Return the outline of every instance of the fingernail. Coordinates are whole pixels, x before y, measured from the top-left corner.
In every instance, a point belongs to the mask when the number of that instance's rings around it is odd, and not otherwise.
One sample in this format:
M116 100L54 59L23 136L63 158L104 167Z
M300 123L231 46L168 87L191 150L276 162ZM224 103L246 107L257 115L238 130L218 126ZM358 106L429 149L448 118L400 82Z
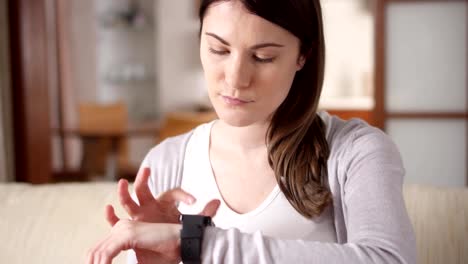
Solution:
M195 201L196 200L192 197L190 197L187 199L187 203L189 204L193 204Z

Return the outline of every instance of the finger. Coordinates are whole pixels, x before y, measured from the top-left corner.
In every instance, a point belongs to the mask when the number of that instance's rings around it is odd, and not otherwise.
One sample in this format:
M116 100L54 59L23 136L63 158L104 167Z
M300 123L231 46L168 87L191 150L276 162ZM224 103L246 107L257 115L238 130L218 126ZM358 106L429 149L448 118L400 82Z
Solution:
M180 188L176 188L171 190L164 192L159 196L158 200L162 202L173 203L179 202L183 202L187 204L192 204L196 201L195 197Z
M114 209L112 205L107 205L105 209L106 213L106 219L111 226L113 226L120 220L116 215Z
M109 249L109 251L105 252L102 256L100 263L105 264L112 264L112 260L119 254L121 250Z
M94 251L94 255L95 263L101 263L110 264L115 257L122 251L130 248L130 243L132 235L132 226L134 222L130 220L123 220L114 225L110 234L98 244Z
M137 203L132 199L128 190L128 181L123 179L122 178L119 182L118 187L118 191L120 203L121 205L131 217L138 213L138 209L139 207Z
M220 204L220 200L214 199L216 200L213 200L208 203L200 214L201 215L213 217L216 215L217 211L219 208Z
M100 243L98 247L95 250L93 255L94 263L104 264L108 264L112 263L112 259L117 256L120 252L121 244L120 238L110 235Z
M101 251L100 251L103 246L109 238L110 237L106 237L106 238L102 240L98 243L92 248L88 251L88 258L87 256L88 261L87 263L89 264L100 263L101 253Z
M148 185L148 181L150 174L150 170L147 166L139 172L135 181L134 187L136 195L138 199L140 206L144 205L145 204L154 200L154 197L151 192Z
M88 253L87 260L87 264L92 264L97 263L99 262L98 258L99 258L97 255L97 250L96 248L92 248Z
M91 250L90 248L87 254L87 262L85 263L89 264L93 264L94 262L94 260L95 248L91 248Z

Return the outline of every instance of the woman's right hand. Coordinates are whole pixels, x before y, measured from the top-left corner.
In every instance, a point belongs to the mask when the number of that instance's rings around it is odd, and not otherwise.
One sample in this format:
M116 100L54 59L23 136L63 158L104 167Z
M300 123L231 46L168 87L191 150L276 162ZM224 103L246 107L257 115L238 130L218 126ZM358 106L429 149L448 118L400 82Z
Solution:
M110 264L115 257L124 250L140 248L152 253L152 255L147 255L143 261L145 263L180 263L180 241L179 236L181 224L152 223L142 222L133 220L121 219L115 215L113 207L109 205L106 208L106 217L112 226L111 233L88 251L87 264Z
M133 220L152 223L179 223L180 213L177 208L176 203L181 202L192 205L195 201L195 197L179 188L172 189L163 193L156 199L152 194L148 185L148 180L150 176L150 168L144 168L139 171L134 184L135 193L138 200L138 203L133 200L128 190L128 182L125 180L120 180L118 186L118 192L121 204L131 218ZM136 249L135 251L138 262L142 264L149 263L168 263L164 261L160 262L155 262L160 257L153 252L145 250ZM215 214L220 204L220 200L213 200L208 203L200 214L213 217ZM113 220L108 218L108 221L112 226Z
M132 220L154 223L179 223L180 213L177 208L176 203L181 202L191 205L197 200L192 195L179 188L172 189L163 193L157 198L154 197L149 188L148 181L150 174L150 168L143 168L137 175L134 185L135 193L138 200L138 203L132 199L128 190L128 181L121 179L118 184L118 191L120 203ZM200 214L208 216L214 216L220 203L220 200L213 200L208 203Z
M150 174L150 168L144 168L139 171L134 184L134 189L138 203L132 199L128 190L128 182L125 180L120 180L118 184L118 192L120 200L120 203L132 219L138 221L160 223L176 223L178 220L179 213L176 207L176 202L183 202L187 204L191 204L195 202L195 198L193 196L179 188L174 189L161 194L158 198L153 197L148 185L148 181Z

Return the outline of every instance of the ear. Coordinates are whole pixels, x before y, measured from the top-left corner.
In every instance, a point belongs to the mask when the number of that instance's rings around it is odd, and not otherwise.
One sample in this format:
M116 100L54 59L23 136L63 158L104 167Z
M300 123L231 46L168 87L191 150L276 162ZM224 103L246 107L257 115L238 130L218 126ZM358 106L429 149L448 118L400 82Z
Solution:
M296 71L300 71L303 67L306 61L306 57L304 55L300 55L297 60L297 64Z

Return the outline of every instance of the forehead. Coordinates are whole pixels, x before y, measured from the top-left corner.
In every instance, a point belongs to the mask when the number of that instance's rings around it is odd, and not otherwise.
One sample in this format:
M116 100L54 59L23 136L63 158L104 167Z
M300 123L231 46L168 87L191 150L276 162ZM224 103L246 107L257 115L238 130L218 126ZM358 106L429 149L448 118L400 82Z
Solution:
M214 33L223 38L229 42L248 42L244 44L254 44L267 41L280 42L285 45L298 42L297 38L289 32L281 27L261 17L251 13L246 9L240 1L220 1L211 5L208 9L203 20L203 32L207 32Z

